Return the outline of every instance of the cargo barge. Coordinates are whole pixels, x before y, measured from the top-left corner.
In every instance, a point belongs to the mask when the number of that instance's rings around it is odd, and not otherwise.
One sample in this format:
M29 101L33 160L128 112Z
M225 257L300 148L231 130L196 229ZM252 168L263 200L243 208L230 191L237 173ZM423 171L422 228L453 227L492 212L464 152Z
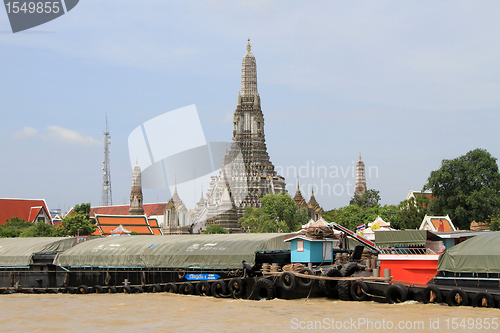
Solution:
M496 249L500 243L500 233L489 233L475 237L441 253L436 253L427 239L411 240L405 244L378 247L372 242L341 228L336 228L353 238L349 241L343 236L344 245L339 247L340 239L321 235L285 234L180 235L174 236L130 236L99 238L77 245L74 238L0 239L0 293L121 293L166 292L207 296L252 299L327 297L344 300L365 301L369 300L393 303L415 300L427 303L447 303L451 306L468 305L483 307L499 306L500 294L500 250ZM250 270L244 269L243 260L251 266ZM475 263L470 268L463 263Z

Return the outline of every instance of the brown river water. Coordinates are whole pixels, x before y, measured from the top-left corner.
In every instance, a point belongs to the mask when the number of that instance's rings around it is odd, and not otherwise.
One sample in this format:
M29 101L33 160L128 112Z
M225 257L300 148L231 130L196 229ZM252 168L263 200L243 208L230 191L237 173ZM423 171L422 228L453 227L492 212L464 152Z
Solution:
M411 301L399 304L385 304L373 302L346 302L321 298L314 299L257 301L181 295L164 293L152 294L106 294L76 295L56 294L36 295L24 294L0 295L0 332L248 332L300 332L304 331L341 332L500 332L500 309L492 309L465 307L450 307L446 305L424 304Z

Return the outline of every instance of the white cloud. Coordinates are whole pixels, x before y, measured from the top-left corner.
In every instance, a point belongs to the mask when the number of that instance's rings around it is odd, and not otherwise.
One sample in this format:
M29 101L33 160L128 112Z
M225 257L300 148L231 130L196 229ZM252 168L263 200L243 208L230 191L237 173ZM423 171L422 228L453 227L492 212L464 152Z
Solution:
M84 146L99 146L103 144L101 141L97 140L90 136L71 130L52 125L46 127L47 133L39 133L37 129L30 127L26 126L21 130L13 134L14 139L24 139L32 137L49 141L61 142L69 145Z
M28 138L34 136L38 134L38 131L35 129L31 127L26 126L21 130L19 131L14 133L13 137L16 139L21 139Z
M44 138L51 140L61 142L72 145L87 146L97 146L104 144L100 141L95 139L90 136L84 135L72 130L67 129L56 126L47 126L48 135Z

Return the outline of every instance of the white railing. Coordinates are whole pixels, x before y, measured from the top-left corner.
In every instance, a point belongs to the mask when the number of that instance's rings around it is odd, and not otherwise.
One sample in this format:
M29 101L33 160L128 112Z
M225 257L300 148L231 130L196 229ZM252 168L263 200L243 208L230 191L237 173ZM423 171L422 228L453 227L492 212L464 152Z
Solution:
M429 248L398 248L392 247L394 248L380 248L380 253L378 254L393 254L412 255L433 254L437 254L434 251Z

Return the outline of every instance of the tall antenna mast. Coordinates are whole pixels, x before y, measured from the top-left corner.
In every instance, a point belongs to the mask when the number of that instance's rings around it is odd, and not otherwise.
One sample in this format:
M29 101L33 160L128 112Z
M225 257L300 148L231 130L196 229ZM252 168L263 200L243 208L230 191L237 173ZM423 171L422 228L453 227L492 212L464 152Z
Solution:
M101 206L112 206L112 195L111 184L110 171L109 146L111 143L111 139L110 134L108 131L107 114L106 117L106 132L104 132L104 154L103 169L102 167L103 173L103 181L101 201Z

